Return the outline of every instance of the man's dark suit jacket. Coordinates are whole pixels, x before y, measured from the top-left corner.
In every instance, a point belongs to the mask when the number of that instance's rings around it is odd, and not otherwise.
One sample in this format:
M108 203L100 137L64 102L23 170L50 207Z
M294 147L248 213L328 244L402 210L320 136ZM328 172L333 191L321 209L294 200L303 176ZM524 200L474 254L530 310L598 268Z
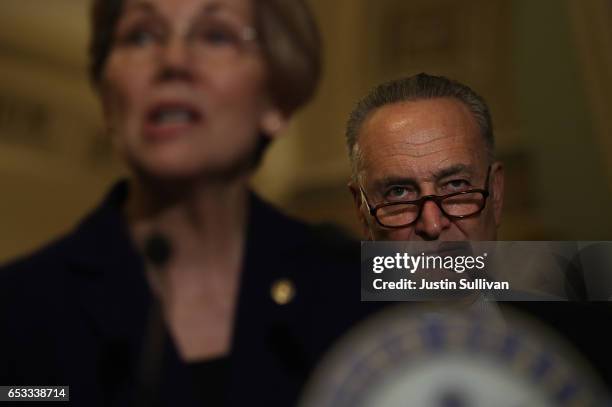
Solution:
M0 269L0 385L70 385L71 406L133 405L148 312L153 299L145 278L143 261L130 240L120 209L127 195L127 184L121 183L115 187L105 201L70 234L32 255ZM294 404L315 363L335 340L372 307L360 303L359 243L329 238L328 234L286 217L253 195L251 199L246 251L233 336L228 396L230 405L290 406ZM190 373L171 341L167 341L161 371L160 396L161 405L184 406L196 405L192 393ZM272 301L270 290L275 281L286 278L292 281L296 289L295 299L284 306Z

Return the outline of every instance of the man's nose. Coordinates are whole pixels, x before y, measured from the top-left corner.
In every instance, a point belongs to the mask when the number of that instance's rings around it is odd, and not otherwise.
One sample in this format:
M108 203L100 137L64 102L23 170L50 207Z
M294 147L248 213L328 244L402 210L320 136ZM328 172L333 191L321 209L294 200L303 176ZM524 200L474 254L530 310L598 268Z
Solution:
M167 40L161 49L159 57L160 70L159 75L159 80L193 80L193 63L191 55L192 53L189 43L183 38L177 36Z
M450 226L450 221L444 214L434 201L428 200L423 205L421 213L419 218L415 224L415 233L425 240L437 240L442 232L444 230Z

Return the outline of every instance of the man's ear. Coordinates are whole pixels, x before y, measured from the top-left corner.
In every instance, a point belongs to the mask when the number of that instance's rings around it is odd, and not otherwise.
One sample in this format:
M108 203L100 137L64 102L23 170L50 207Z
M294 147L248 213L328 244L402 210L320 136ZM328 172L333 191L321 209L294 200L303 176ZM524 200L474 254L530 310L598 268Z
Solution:
M501 223L502 211L503 207L504 195L504 172L503 163L497 161L492 164L491 171L491 189L490 187L491 195L491 200L495 219L495 223L498 228Z
M263 114L260 125L261 131L265 134L271 139L275 139L287 127L288 123L288 117L279 110L280 109L269 107Z
M362 198L361 193L358 186L352 181L348 182L348 187L352 195L354 205L356 212L357 218L362 228L362 232L364 237L368 237L368 239L372 239L372 234L367 220L365 214L367 212L367 208L364 207L365 205Z

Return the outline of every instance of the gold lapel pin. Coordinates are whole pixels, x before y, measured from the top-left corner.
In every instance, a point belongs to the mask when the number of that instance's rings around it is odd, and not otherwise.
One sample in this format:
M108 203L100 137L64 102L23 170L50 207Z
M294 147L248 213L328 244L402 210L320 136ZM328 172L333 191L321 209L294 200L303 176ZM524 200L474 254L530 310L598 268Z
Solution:
M274 282L271 287L270 294L274 302L279 305L283 305L287 304L291 302L295 296L295 287L294 283L290 280L286 278L282 278Z

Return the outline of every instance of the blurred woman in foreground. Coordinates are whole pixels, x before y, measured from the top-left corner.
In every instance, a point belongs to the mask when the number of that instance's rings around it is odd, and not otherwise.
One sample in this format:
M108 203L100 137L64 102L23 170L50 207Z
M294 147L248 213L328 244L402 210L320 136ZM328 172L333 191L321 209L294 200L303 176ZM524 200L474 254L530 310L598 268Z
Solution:
M278 135L294 112L312 96L319 77L320 55L318 34L309 11L301 0L95 0L93 16L92 77L101 101L109 137L130 170L130 178L116 185L102 205L84 220L74 232L31 256L9 266L0 273L1 322L8 333L1 348L2 384L43 385L70 385L72 405L131 405L135 404L200 405L241 404L292 405L314 362L351 320L347 315L335 319L340 311L332 281L342 281L343 269L357 274L357 255L347 263L340 246L322 244L316 231L281 214L249 192L248 181L267 143ZM351 298L358 305L358 287Z

